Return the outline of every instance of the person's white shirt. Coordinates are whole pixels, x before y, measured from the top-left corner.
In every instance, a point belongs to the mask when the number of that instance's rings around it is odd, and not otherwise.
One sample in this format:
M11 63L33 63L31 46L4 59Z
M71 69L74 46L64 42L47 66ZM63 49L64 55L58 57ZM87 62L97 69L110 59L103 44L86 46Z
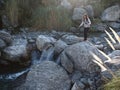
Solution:
M79 26L79 27L84 26L85 28L89 28L91 24L91 22L89 18L86 18L89 20L86 21L82 20L82 22Z

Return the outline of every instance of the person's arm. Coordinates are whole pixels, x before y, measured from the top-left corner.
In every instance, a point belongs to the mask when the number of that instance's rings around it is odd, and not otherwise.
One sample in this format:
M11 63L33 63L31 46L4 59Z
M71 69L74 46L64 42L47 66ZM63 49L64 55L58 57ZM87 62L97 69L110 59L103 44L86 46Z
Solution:
M79 28L84 24L83 21L82 22L79 26Z

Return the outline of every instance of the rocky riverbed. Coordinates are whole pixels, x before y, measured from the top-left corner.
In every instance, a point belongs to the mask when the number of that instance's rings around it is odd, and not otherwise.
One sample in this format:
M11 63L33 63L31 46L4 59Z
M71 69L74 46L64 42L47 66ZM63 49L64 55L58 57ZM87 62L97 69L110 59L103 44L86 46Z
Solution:
M100 86L104 84L104 78L102 77L110 78L112 77L110 73L106 70L94 62L94 58L95 59L91 53L92 52L102 60L102 62L105 62L112 71L115 71L119 69L119 59L120 51L118 50L117 50L112 53L111 54L112 51L103 38L107 35L100 33L98 34L94 33L90 33L90 35L88 39L88 41L83 41L83 39L82 34L63 32L58 32L54 31L50 32L22 32L18 34L12 35L6 31L2 30L0 32L0 68L0 90L54 90L98 90ZM98 51L98 49L103 51L107 53L111 58L112 61L108 61L108 58L106 57ZM119 43L118 46L116 47L119 47Z

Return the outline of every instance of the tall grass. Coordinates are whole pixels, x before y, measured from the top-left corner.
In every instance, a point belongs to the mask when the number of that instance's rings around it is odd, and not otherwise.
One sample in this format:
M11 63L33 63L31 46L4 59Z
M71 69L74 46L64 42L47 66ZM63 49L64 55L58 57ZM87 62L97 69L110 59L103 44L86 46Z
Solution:
M12 26L17 26L18 25L19 11L18 4L17 0L8 0L6 4L6 9L7 15Z
M36 10L33 14L32 19L33 27L37 29L51 29L60 30L65 29L63 30L67 29L66 30L71 26L72 22L70 18L69 13L63 8L48 7L40 7L37 9Z
M65 9L61 8L57 8L58 0L8 0L6 3L6 13L7 11L6 15L7 15L12 26L22 26L27 27L27 26L36 28L37 29L54 29L61 30L62 29L66 30L70 27L71 23L71 18L70 20L69 14Z
M103 90L120 90L120 76L118 75L118 73L115 74L115 77L113 77L113 79L106 84L104 85ZM111 45L110 46L112 45L112 43L114 43L117 44L117 42L120 43L120 38L118 35L111 27L109 29L112 31L113 36L109 32L105 31L108 36L110 40L109 42L111 42ZM120 70L117 71L117 72L120 72ZM114 40L113 40L113 36L114 36ZM114 48L114 46L110 48ZM116 42L116 41L118 41ZM114 50L114 49L113 49Z

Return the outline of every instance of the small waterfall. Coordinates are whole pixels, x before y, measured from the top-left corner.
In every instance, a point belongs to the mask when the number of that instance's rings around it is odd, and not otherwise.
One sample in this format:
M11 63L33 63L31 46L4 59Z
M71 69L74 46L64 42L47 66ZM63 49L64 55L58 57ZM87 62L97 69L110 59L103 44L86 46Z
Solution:
M53 61L54 60L53 56L54 58L54 47L49 47L51 48L45 49L41 52L37 50L32 52L32 64L36 64L40 63L44 61Z
M56 60L56 63L59 64L60 64L60 58L59 56Z
M54 47L50 47L50 48L46 50L47 49L43 50L43 51L40 58L40 62L47 60L45 61L51 61L55 58L53 58L54 54Z
M40 55L41 53L37 50L36 50L32 52L31 57L32 63L33 65L38 63L39 61Z

